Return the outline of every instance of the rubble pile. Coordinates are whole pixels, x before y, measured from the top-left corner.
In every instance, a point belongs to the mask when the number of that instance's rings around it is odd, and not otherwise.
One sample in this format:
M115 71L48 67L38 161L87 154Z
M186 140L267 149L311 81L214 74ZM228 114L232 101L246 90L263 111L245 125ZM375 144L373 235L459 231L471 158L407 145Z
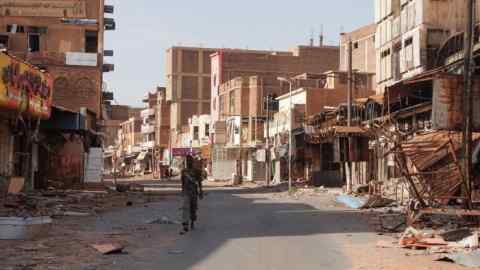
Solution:
M397 248L419 250L424 250L424 255L434 255L434 260L438 260L454 262L467 267L480 267L480 257L479 242L480 228L468 220L460 219L454 216L426 216L415 223L415 227L406 227L406 216L392 211L390 214L378 215L377 230L382 234L386 232L392 233L394 240L390 241L386 241L382 240L377 243L377 248Z
M86 216L93 215L111 208L135 204L139 204L154 201L154 194L138 194L134 192L96 191L83 191L69 190L65 191L54 190L40 191L27 194L23 193L9 194L0 201L0 217L30 217L49 216L53 217L66 216Z

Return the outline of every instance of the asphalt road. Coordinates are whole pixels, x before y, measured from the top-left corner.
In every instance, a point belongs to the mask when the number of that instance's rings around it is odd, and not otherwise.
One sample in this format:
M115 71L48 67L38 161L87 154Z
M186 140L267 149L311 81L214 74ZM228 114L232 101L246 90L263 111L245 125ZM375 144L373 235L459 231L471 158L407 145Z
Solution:
M172 219L179 218L180 197L173 196L159 203L151 204L146 207L134 207L106 214L94 224L92 229L108 231L135 227L141 233L135 233L129 236L126 250L128 254L114 256L111 261L96 269L113 269L144 270L157 269L180 270L233 270L258 269L265 270L320 269L351 269L350 261L343 251L352 244L357 245L370 240L372 236L363 220L358 213L333 207L330 196L326 195L310 203L306 203L284 198L274 198L263 189L254 190L234 189L211 189L205 199L200 204L198 229L184 236L179 235L180 226L160 224L146 225L146 221L167 215Z

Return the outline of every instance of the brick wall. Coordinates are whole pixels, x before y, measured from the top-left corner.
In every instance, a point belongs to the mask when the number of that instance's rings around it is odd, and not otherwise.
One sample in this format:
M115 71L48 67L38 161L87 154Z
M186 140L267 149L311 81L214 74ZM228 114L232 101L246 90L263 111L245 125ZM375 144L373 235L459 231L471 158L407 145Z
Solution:
M100 113L100 107L102 72L95 68L49 67L49 71L52 75L54 80L53 101L54 105L65 107L71 110L78 111L81 107L85 107L96 113Z

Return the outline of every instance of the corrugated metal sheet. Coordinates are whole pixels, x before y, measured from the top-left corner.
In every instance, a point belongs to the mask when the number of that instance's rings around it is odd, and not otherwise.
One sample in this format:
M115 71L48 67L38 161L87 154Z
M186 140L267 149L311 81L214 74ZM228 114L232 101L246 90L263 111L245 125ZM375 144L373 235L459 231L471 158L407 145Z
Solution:
M433 100L432 123L434 128L443 130L460 131L463 129L463 93L464 85L462 76L442 73L435 76L433 84ZM473 89L473 127L474 131L480 131L480 106L475 106L475 104L480 104L480 79L477 77L474 81L472 91Z

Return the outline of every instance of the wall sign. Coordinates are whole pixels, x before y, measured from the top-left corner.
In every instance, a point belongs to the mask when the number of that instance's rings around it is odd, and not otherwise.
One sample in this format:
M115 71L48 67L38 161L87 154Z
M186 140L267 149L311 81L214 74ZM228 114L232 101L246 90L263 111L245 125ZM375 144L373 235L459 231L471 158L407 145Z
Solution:
M0 108L15 110L24 113L28 115L45 119L49 117L51 112L53 82L49 74L45 73L34 67L4 53L0 53Z

